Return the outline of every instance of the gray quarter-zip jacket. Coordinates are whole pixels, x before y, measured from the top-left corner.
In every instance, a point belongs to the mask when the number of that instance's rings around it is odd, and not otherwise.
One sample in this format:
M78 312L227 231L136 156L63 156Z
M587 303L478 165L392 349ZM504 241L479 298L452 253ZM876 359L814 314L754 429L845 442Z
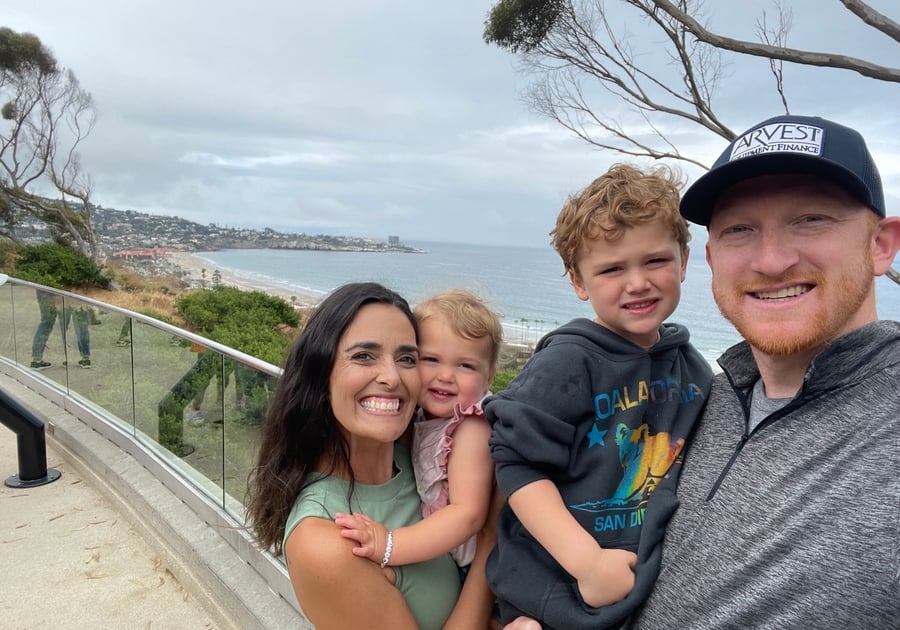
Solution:
M858 329L831 343L814 359L795 398L747 435L748 396L760 375L746 342L729 349L718 362L726 372L715 377L709 400L687 450L677 494L681 504L670 523L664 539L662 570L650 599L630 623L633 629L835 628L869 630L900 629L900 323L881 320Z

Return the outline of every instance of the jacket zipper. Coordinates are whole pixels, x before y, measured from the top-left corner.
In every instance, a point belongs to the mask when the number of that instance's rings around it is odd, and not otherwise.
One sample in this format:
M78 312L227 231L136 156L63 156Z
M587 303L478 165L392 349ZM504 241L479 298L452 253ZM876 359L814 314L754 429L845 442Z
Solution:
M713 485L706 498L706 502L711 501L714 497L725 478L744 447L749 440L752 433L756 433L762 428L777 419L784 416L797 407L797 400L801 398L802 389L796 398L783 407L777 410L765 418L756 426L752 432L748 432L749 424L749 402L746 395L735 387L732 382L732 388L738 396L745 414L744 427L743 433L738 442L732 455ZM730 380L731 376L726 374Z
M721 484L739 455L742 449L749 439L749 435L745 431L738 442L734 452L718 477L706 498L707 502L711 501L716 493Z
M734 452L713 485L706 498L706 502L711 501L750 437L749 425L750 413L750 404L747 393L752 391L752 387L745 390L737 387L730 373L726 369L725 374L733 391L738 398L744 413L744 425L743 432L735 448ZM785 414L796 406L796 402L805 386L807 375L804 379L804 383L796 398L785 406L777 410L761 421L751 433L755 433L765 425Z

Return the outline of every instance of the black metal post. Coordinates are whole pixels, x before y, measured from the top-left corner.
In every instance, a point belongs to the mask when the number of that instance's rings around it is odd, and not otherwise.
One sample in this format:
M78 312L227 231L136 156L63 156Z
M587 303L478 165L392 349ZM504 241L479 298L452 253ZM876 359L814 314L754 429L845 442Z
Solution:
M0 389L0 423L10 428L17 436L18 458L18 473L4 480L7 487L22 488L41 486L57 480L62 474L54 468L48 469L46 463L46 440L44 423L5 392Z

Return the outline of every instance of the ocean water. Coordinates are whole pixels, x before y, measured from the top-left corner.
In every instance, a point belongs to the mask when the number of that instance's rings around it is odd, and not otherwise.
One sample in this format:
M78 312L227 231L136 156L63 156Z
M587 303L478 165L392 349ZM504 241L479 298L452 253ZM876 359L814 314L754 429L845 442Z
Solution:
M594 317L589 303L579 301L562 272L562 262L550 247L507 247L429 242L411 242L406 244L427 251L423 254L286 250L228 250L198 253L199 257L240 277L248 283L261 289L272 286L297 294L320 298L341 284L354 281L377 281L397 291L413 304L433 293L447 288L464 287L476 292L502 317L506 342L531 343L560 324L576 317ZM692 342L710 362L741 338L720 314L713 300L710 288L711 275L703 256L703 245L695 236L680 305L669 320L684 324L690 328ZM876 287L879 315L883 318L900 319L900 286L886 278L879 278Z

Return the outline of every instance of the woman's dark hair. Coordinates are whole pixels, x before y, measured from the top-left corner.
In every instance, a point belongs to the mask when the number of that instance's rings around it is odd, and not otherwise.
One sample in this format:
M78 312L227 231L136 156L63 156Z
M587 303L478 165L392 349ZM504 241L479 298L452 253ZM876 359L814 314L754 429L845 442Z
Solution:
M330 462L329 474L337 468L348 471L353 482L349 461L349 447L340 430L330 404L329 385L339 340L364 305L375 303L391 305L402 311L416 331L417 327L407 300L376 282L346 284L333 291L316 307L302 331L289 350L264 424L257 464L249 476L247 513L257 540L263 548L273 548L277 556L281 554L286 521L298 495L309 480L307 476L323 461Z

